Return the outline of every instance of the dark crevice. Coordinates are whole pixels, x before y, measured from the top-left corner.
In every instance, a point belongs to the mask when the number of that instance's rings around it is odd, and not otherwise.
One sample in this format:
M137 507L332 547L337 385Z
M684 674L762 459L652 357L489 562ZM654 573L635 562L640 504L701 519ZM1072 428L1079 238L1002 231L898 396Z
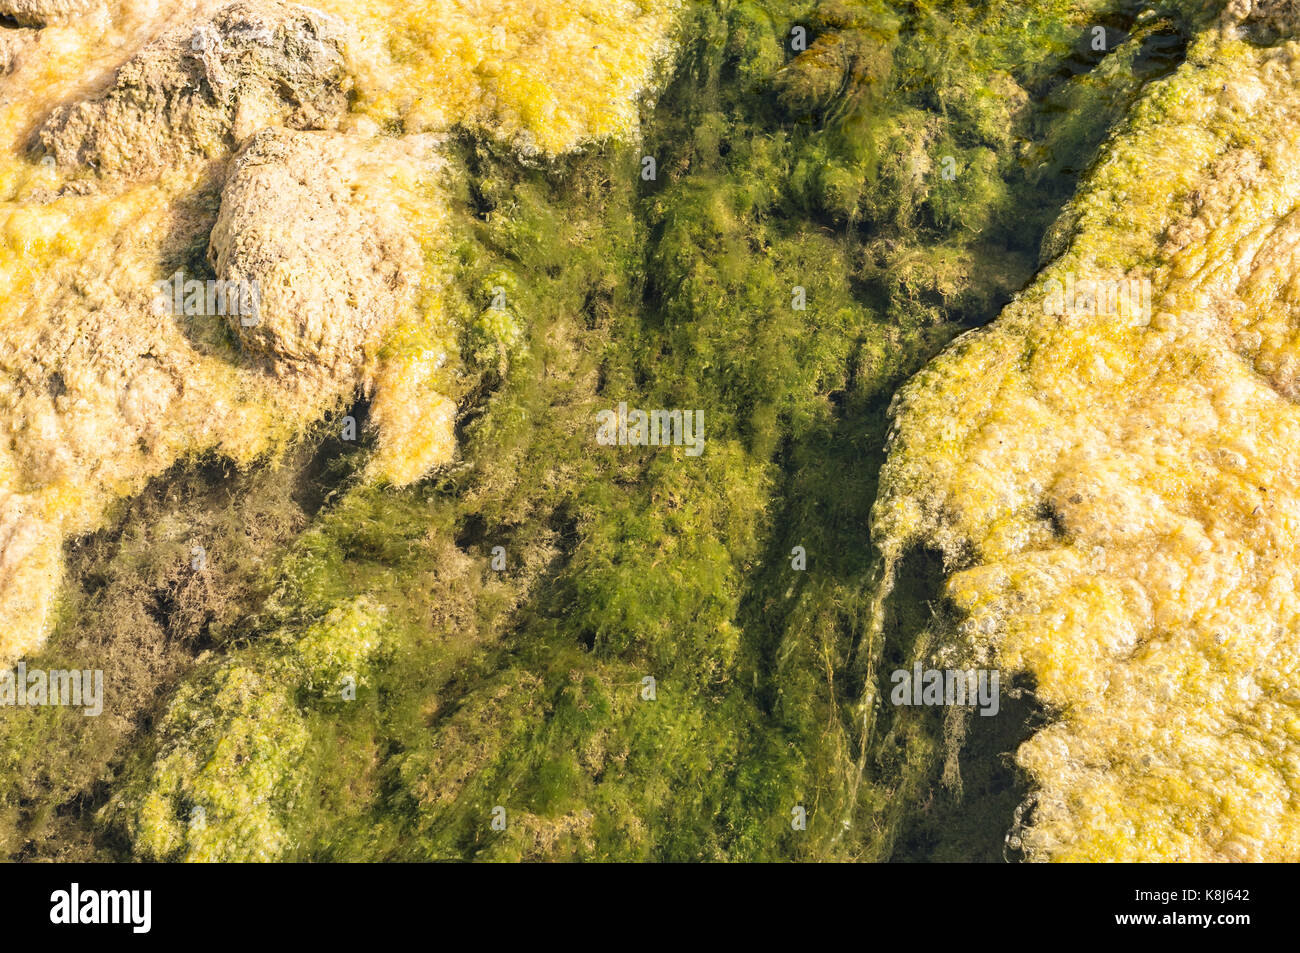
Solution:
M1185 61L1189 40L1185 32L1175 25L1168 25L1149 34L1143 39L1140 50L1134 61L1134 74L1139 80L1146 82L1166 76L1173 72Z
M366 424L369 416L370 401L364 397L358 399L342 416L332 421L326 434L307 463L294 492L295 501L309 518L317 515L348 483L347 477L355 467L356 454L363 454L368 445Z
M473 555L479 554L487 535L487 526L484 517L478 513L469 513L457 527L454 539L457 547L464 552Z

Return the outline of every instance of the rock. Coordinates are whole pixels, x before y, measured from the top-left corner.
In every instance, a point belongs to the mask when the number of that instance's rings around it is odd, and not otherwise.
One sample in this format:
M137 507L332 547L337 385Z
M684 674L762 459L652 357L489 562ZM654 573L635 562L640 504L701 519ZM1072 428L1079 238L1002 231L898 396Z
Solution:
M0 29L0 76L5 76L17 68L21 58L25 53L36 41L37 31L29 29Z
M225 158L258 129L277 124L300 129L334 129L347 111L351 81L345 69L343 27L317 11L275 0L243 0L221 8L211 19L166 33L127 62L103 96L57 109L39 132L40 142L61 166L92 165L102 173L144 178L187 160Z
M425 264L401 207L412 198L403 185L390 192L391 173L410 162L426 172L442 164L417 142L366 141L342 134L265 130L257 135L235 161L223 193L221 209L209 243L209 258L218 277L230 287L253 288L259 305L253 322L244 315L229 315L226 320L247 351L264 357L285 386L304 388L313 394L373 392L370 424L377 431L376 450L367 477L405 486L453 457L456 403L438 391L435 377L449 355L437 341L417 341L385 349L384 360L375 359L387 331L416 313L416 297ZM412 170L396 177L410 181L422 173Z
M234 314L227 320L247 350L266 356L281 376L293 372L338 379L354 376L373 352L383 331L411 306L422 269L420 249L403 224L403 217L386 199L381 188L366 189L366 181L374 181L374 158L359 141L344 135L276 130L261 131L236 159L224 189L220 213L210 238L209 257L220 279L235 285L255 288L259 304L255 321Z
M0 16L9 17L22 26L43 26L68 20L85 14L100 5L99 0L0 0Z
M1240 42L1241 22L1253 5L1235 1L1224 20L1195 38L1195 56L1145 92L1093 161L1048 245L1051 262L987 327L960 338L896 393L890 413L894 424L871 518L873 538L893 568L903 553L933 546L945 556L944 597L955 614L937 625L936 638L975 659L992 658L1004 677L1023 672L1053 721L1020 746L1015 760L1033 784L1032 820L1015 830L1028 860L1275 861L1295 858L1300 840L1300 807L1290 793L1300 748L1288 692L1300 661L1300 556L1295 528L1300 520L1300 214L1300 163L1293 146L1300 125L1300 58L1293 43L1270 48ZM1256 12L1285 10L1286 4L1253 4Z
M1235 0L1229 6L1228 15L1230 19L1236 19L1245 37L1254 42L1264 45L1273 45L1285 39L1293 37L1300 31L1300 0Z

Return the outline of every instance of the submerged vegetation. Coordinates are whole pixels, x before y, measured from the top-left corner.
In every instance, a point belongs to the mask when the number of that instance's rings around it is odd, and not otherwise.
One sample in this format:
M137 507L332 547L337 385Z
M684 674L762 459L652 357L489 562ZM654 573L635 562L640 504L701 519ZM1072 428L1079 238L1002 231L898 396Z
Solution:
M1263 136L1274 116L1201 129L1199 107L1262 95L1246 77L1286 68L1285 53L1217 38L1215 4L1113 0L869 0L583 4L483 3L473 20L446 20L446 6L330 3L327 14L363 6L365 27L349 61L359 84L343 127L402 144L436 132L441 178L395 203L423 224L424 325L399 322L373 353L379 368L419 386L349 388L271 454L189 454L64 547L68 572L49 640L29 665L105 669L109 714L0 710L0 848L8 857L171 860L658 859L1031 859L1119 854L1080 832L1072 784L1044 763L1062 732L1093 738L1091 639L1121 637L1118 596L1085 568L1093 546L1130 551L1081 527L1102 489L1052 484L1027 441L1074 440L1069 423L1002 396L1028 374L1146 358L1108 326L1107 348L1042 314L1039 269L1197 271L1194 255L1162 266L1161 227L1177 218L1194 247L1217 222L1207 168L1217 143ZM957 656L994 661L1020 676L998 719L887 704L888 671ZM706 448L598 445L597 413L618 406L704 410ZM1143 786L1140 766L1106 749L1117 769L1086 797L1141 807L1180 795ZM1256 359L1285 377L1284 328L1244 323ZM1027 599L1062 600L1078 639L1036 628ZM1153 139L1173 128L1197 163L1150 168ZM1025 566L1025 552L1046 538L1075 553L1068 572ZM1129 407L1102 399L1086 370L1071 400L1103 417ZM573 99L572 75L613 94L609 112ZM456 26L458 62L433 61L433 40ZM455 436L433 453L419 443L433 418ZM394 97L448 83L454 94L418 105ZM585 17L598 53L577 52L570 31ZM968 431L1000 451L991 465L971 449ZM1057 665L1046 644L1077 649L1077 665ZM1197 186L1210 211L1178 211ZM1178 71L1191 40L1200 79ZM607 7L637 26L625 32L601 17ZM421 369L433 341L449 360ZM1116 818L1110 843L1133 836ZM1040 812L1022 813L1032 787Z

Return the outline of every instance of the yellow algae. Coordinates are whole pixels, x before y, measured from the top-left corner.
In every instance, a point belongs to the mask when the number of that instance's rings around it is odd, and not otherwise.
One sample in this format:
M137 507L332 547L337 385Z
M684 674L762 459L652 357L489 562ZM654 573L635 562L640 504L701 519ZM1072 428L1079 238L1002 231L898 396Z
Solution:
M387 342L387 351L375 382L376 395L370 410L372 420L378 432L376 452L369 466L369 476L400 486L417 481L433 467L451 462L455 452L456 403L438 392L438 374L448 362L451 344L430 335L418 335L404 327Z
M678 4L476 2L308 4L343 24L359 94L358 111L345 126L357 156L374 149L380 160L358 163L354 178L328 196L408 234L424 263L409 277L419 289L378 339L362 341L366 358L347 374L335 367L269 368L261 355L237 348L211 329L216 316L181 317L160 306L155 286L206 239L213 213L204 203L224 181L233 152L225 142L198 143L190 159L147 181L89 167L56 167L31 150L34 133L59 105L96 98L112 85L116 70L165 31L198 29L225 4L208 0L121 0L70 22L47 25L0 84L0 556L0 660L39 648L51 621L65 537L97 527L108 505L186 457L212 448L245 465L281 445L357 389L374 394L373 422L380 430L370 476L400 484L415 480L454 454L455 403L446 393L457 359L440 292L446 279L448 207L436 134L460 127L494 136L528 153L559 154L601 137L634 133L638 99L666 50ZM256 109L241 102L230 133L238 146L260 131ZM286 276L314 263L285 262ZM316 327L322 335L347 335L345 329Z
M900 392L872 533L891 562L918 543L939 547L950 571L945 593L961 615L947 651L1030 675L1055 721L1024 744L1017 756L1036 788L1014 840L1035 860L1300 860L1300 597L1296 567L1300 565L1300 409L1296 405L1300 332L1300 42L1261 48L1240 39L1231 11L1218 28L1199 38L1179 72L1153 85L1104 150L1050 239L1054 259L990 328L967 335ZM1151 281L1151 310L1099 307L1099 295L1077 295L1064 309L1047 305L1060 288L1087 282Z
M637 123L637 100L668 51L670 33L681 5L673 0L397 0L360 4L343 0L321 0L316 6L349 22L355 31L352 47L364 111L380 121L402 121L407 131L444 131L459 125L489 131L528 152L555 154L571 150L589 139L634 134Z

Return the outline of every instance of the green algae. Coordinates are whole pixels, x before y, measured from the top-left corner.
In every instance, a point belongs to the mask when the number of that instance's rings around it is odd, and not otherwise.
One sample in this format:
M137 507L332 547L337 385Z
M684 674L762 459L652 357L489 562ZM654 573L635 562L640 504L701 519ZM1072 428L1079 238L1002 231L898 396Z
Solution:
M933 565L908 564L886 602L879 601L880 560L865 537L895 389L966 328L989 321L1035 271L1041 239L1109 129L1143 87L1142 38L1179 21L1175 9L1084 69L1077 64L1091 24L1131 17L1124 3L740 3L694 5L673 82L643 119L639 146L606 145L538 169L494 145L465 137L456 160L456 274L447 309L465 320L460 459L420 485L398 491L359 482L362 448L331 441L313 480L320 488L313 528L280 551L242 622L221 632L178 689L161 688L154 725L115 739L88 777L51 790L50 801L75 804L101 855L147 859L851 859L992 854L1019 796L1008 776L988 781L987 799L963 803L945 766L961 743L936 713L871 707L873 681L921 653L940 574ZM707 450L696 460L677 449L598 448L595 412L617 404L706 409ZM10 855L50 850L13 781L6 784ZM981 740L970 755L987 764L1019 740ZM50 643L56 653L89 617L74 609ZM968 820L944 834L923 810L948 810ZM790 49L792 27L808 29L809 53ZM348 640L358 625L372 635L373 655ZM657 180L640 179L641 155L657 157ZM808 830L791 829L793 807L808 809ZM356 699L342 699L342 680L356 673ZM806 550L807 570L791 567L794 546ZM804 288L807 310L791 307L794 288ZM505 808L506 829L492 829L494 808Z

